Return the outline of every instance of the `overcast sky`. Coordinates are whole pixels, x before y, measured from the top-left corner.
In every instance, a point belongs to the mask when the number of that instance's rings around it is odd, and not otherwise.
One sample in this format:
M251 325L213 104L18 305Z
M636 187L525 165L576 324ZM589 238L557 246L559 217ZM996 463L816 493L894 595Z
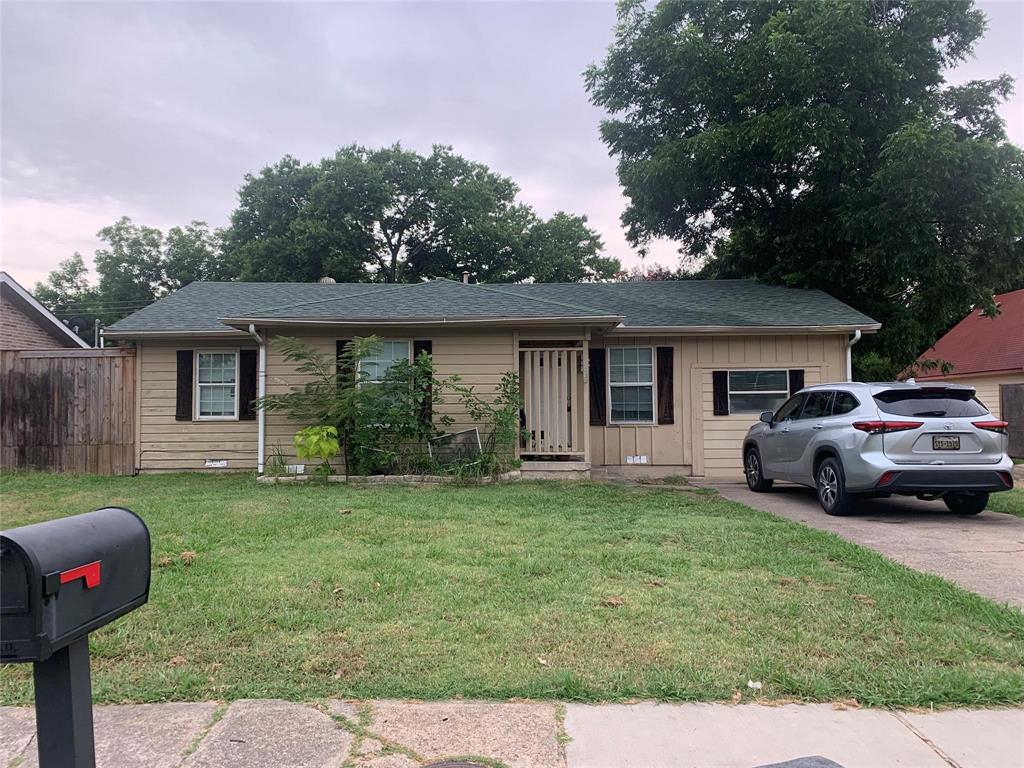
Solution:
M630 265L638 262L623 238L619 217L624 205L613 164L597 134L602 112L588 103L580 73L600 57L610 42L615 15L612 3L471 3L303 4L193 3L1 3L2 113L0 117L3 267L29 288L76 249L89 258L97 246L96 231L123 215L162 229L198 218L218 227L226 223L243 176L289 153L309 162L352 142L378 147L398 141L423 153L438 142L513 178L522 188L521 198L546 216L560 209L587 215L604 240L607 253ZM977 58L957 71L955 79L989 78L1008 71L1024 93L1024 3L980 3L990 19L990 30L977 49ZM1019 94L1002 109L1013 141L1024 146L1024 95ZM676 266L675 248L669 243L657 246L649 260Z

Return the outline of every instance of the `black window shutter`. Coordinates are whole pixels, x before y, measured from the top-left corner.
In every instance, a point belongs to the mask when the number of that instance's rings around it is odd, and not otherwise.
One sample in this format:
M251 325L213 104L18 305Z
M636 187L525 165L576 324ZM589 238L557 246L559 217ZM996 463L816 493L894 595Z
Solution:
M804 369L791 369L788 371L789 381L789 390L790 396L804 387Z
M712 372L713 388L713 411L714 415L719 416L729 415L728 380L728 371L717 370Z
M423 402L420 419L423 424L430 424L432 421L432 380L427 385L427 396ZM432 356L432 340L413 340L413 360L417 359L422 352Z
M589 353L588 367L589 379L590 409L589 423L593 426L605 426L607 422L606 381L606 350L602 348L590 348Z
M238 390L239 404L239 420L256 420L256 410L254 403L257 396L257 350L251 349L244 349L239 351L239 386Z
M336 373L339 383L346 381L351 382L354 378L355 372L351 360L342 361L342 355L347 345L351 343L352 339L340 339L336 341Z
M674 424L674 381L673 348L659 346L656 351L657 371L657 424Z
M179 421L193 421L193 373L194 357L193 350L176 350L176 410L175 419Z

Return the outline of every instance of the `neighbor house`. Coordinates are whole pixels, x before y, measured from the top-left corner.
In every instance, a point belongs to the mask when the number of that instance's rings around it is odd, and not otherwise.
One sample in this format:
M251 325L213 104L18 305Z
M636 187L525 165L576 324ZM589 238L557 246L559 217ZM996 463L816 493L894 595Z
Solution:
M68 349L86 348L90 346L59 320L6 272L0 271L0 350L10 351Z
M375 367L427 351L440 377L456 374L482 393L493 392L505 372L519 374L524 402L522 418L527 434L518 450L526 468L561 465L623 474L733 476L741 474L740 439L761 411L774 408L801 386L850 378L850 346L861 334L878 330L880 324L820 291L790 289L741 280L556 284L471 284L440 279L414 284L193 283L107 328L105 338L132 341L137 347L137 467L143 472L213 468L260 470L271 449L290 453L296 426L278 413L258 413L251 405L258 392L281 393L302 381L292 365L283 359L276 337L299 337L331 356L352 337L375 335L384 340ZM454 429L470 425L456 403L442 403L434 411L450 413Z
M1004 412L1002 405L1006 387L1013 385L1024 385L1024 289L994 296L999 312L991 316L979 308L973 310L920 357L918 362L933 361L944 363L948 370L938 367L915 375L918 382L948 381L974 387L978 398L986 405L994 416L1010 420L1012 414L1017 421L1024 421L1024 414Z

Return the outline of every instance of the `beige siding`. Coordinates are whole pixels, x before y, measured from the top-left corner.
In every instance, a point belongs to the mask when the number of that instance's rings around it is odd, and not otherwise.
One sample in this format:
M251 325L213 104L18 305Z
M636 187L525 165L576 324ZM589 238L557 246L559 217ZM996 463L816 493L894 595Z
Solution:
M919 380L923 384L941 381L975 387L977 398L986 405L992 414L998 418L1003 418L1001 411L1000 386L1006 384L1024 384L1024 371L1015 373L994 375L969 374L961 376L950 376L939 379L930 378Z
M738 477L741 470L740 448L743 435L756 414L714 417L711 402L711 371L717 369L766 367L804 368L806 384L846 379L846 335L768 336L721 336L597 337L590 341L591 346L669 346L673 347L675 419L673 425L617 425L590 428L590 460L594 465L623 466L627 455L647 455L650 467L673 468L714 477ZM256 469L257 422L179 422L175 420L176 349L239 347L239 342L206 342L199 344L188 341L179 343L145 342L139 354L139 467L144 471L203 469L205 459L228 459L230 469ZM583 329L544 331L526 330L418 329L380 333L384 338L431 339L437 376L457 375L483 395L493 394L503 374L517 369L516 339L577 339L584 336ZM267 358L267 392L284 393L303 381L291 364L286 363L272 337ZM266 446L268 458L276 445L290 461L294 461L292 437L299 426L272 412L266 419ZM300 336L333 357L337 338L350 338L357 333L338 328L332 332ZM435 410L453 417L452 430L473 425L451 394Z
M652 466L671 466L711 477L733 476L741 471L740 448L743 437L753 418L748 413L715 418L711 402L711 371L717 369L744 368L804 368L806 384L846 379L846 335L713 336L652 337L611 336L593 341L592 346L673 346L675 419L673 425L613 425L591 428L591 462L596 465L621 466L628 455L646 455Z
M141 345L139 352L138 431L138 453L139 469L146 472L163 471L203 470L206 459L228 460L227 470L255 470L257 461L257 421L179 421L175 420L176 404L176 352L180 349L227 349L254 348L254 343L184 340L178 343L147 341Z
M692 410L694 434L701 436L694 447L693 473L711 478L738 479L742 476L742 440L748 428L757 418L757 414L749 413L714 416L713 408L712 371L758 368L799 368L804 370L805 385L846 380L846 337L842 335L819 335L815 336L770 336L704 337L697 339L694 358L691 363Z
M673 347L674 423L670 425L610 425L603 427L591 427L591 463L595 465L619 466L626 464L626 456L635 455L648 456L648 465L683 467L689 464L684 445L684 433L687 420L687 413L682 395L685 360L684 347L687 340L682 337L617 336L593 340L590 347L640 346L649 347L668 346Z
M432 340L435 375L442 379L458 374L462 385L473 386L476 392L484 396L494 395L501 378L506 372L514 370L514 348L512 331L482 331L420 328L407 330L391 330L376 334L382 338L417 340L428 339ZM267 394L285 393L293 386L301 385L303 379L282 356L271 338L267 364ZM282 413L268 413L266 421L267 458L278 447L291 463L295 461L292 439L299 426L289 421ZM473 426L454 396L449 393L434 409L436 417L445 413L453 419L452 430ZM329 335L296 334L330 356L334 356L337 338L353 338L356 333L339 330Z

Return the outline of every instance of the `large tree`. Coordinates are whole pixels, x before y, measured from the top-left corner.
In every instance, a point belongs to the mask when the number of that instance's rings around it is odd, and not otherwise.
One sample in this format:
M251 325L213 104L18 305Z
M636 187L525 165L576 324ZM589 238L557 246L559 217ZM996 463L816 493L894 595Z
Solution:
M95 285L90 284L88 270L81 255L77 253L62 262L34 290L36 297L62 319L76 318L85 319L89 331L82 336L92 342L92 323L96 319L107 325L151 303L160 297L193 281L234 279L236 275L221 254L220 232L211 232L206 222L194 221L185 227L172 227L166 235L159 229L137 224L126 216L100 230L96 235L104 244L94 252L94 263L99 282Z
M630 0L620 4L615 40L604 61L585 76L592 100L612 113L600 130L618 164L619 177L630 202L623 218L630 240L641 246L654 236L677 239L685 256L704 262L703 276L744 277L823 289L883 322L883 332L857 347L860 376L892 376L975 304L991 305L992 293L1024 277L1024 162L1020 149L1008 143L996 106L1012 91L1009 77L948 86L943 72L969 57L986 24L971 2L769 0L742 2L664 0L656 6Z
M226 249L244 279L310 281L326 275L339 280L373 279L388 282L412 281L441 276L457 279L467 270L478 280L495 281L534 279L596 279L610 277L619 266L615 260L601 257L602 242L581 217L560 213L546 222L516 199L519 190L512 180L438 145L427 156L395 146L373 149L351 145L316 164L303 164L290 155L255 175L247 175L226 236Z

